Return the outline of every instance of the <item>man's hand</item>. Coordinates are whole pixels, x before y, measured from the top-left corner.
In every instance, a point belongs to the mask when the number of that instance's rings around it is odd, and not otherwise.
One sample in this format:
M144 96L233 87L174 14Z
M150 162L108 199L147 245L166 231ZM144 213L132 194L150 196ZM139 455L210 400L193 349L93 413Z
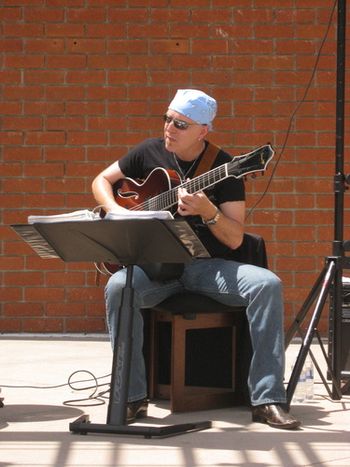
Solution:
M213 203L209 199L204 192L198 192L194 194L190 194L185 188L178 188L178 213L183 216L198 215L205 219L214 217L217 209Z

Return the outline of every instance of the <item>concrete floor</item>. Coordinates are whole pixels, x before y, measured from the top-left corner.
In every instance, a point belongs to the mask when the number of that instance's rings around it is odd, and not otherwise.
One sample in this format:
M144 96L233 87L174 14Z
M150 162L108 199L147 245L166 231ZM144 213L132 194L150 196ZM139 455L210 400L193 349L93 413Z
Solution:
M156 426L210 420L213 428L161 439L135 436L96 434L80 435L69 432L69 424L83 414L89 414L92 423L106 424L107 400L101 397L98 405L94 405L92 400L78 402L93 393L93 389L76 391L66 384L73 373L71 381L91 380L75 385L77 389L94 383L90 381L96 376L99 384L108 383L112 357L108 337L94 336L81 337L57 336L0 336L1 395L4 399L4 407L0 409L0 467L10 466L33 467L95 467L130 466L147 467L166 466L207 467L249 466L260 467L285 466L350 466L350 395L345 396L339 401L331 400L318 375L315 375L314 399L292 406L292 413L302 421L302 428L294 432L273 429L266 425L252 423L250 411L244 407L178 414L170 414L167 401L152 401L149 411L150 418L142 423ZM290 345L287 354L287 369L291 367L299 349L299 345ZM316 344L313 349L322 367L324 362ZM103 391L108 386L101 386L98 391Z

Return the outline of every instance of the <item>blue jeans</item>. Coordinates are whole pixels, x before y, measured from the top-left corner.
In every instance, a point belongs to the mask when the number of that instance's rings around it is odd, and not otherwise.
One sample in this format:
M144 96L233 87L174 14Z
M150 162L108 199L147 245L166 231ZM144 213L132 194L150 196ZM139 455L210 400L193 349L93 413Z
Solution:
M269 403L286 403L286 395L283 382L284 374L284 342L282 286L279 278L269 270L255 266L217 258L197 259L187 264L180 279L164 281L151 281L141 268L135 266L133 277L135 314L133 324L133 339L128 401L134 401L147 397L146 374L142 349L143 345L143 325L142 308L152 308L170 296L186 290L206 295L221 303L228 305L245 305L251 338L253 351L248 380L250 399L253 406ZM105 289L107 320L112 346L114 346L114 338L117 334L118 317L122 290L125 284L127 270L123 269L111 276Z

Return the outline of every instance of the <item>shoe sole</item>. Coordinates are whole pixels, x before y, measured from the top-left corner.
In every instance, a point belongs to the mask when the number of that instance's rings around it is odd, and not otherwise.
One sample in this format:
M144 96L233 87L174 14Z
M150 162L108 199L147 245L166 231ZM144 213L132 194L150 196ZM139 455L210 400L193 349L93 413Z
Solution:
M254 422L266 424L274 428L284 429L287 430L292 430L297 428L300 427L301 423L297 420L289 424L276 424L269 422L266 418L258 416L252 416L252 421Z
M141 409L136 413L134 417L131 417L127 419L127 423L130 424L135 422L137 420L135 419L146 418L147 416L147 408L143 409Z

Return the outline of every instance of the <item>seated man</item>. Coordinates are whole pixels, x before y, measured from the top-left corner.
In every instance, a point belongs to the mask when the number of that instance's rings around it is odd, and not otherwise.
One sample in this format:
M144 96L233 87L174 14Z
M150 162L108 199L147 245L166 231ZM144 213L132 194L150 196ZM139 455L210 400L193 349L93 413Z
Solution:
M177 215L185 216L211 255L208 259L195 259L185 266L181 277L163 281L151 280L140 267L134 267L134 303L136 308L133 326L133 342L127 416L129 422L147 414L147 393L145 367L142 350L143 342L143 321L141 309L153 307L172 295L185 290L206 295L221 303L231 306L245 305L250 330L253 352L248 379L248 385L252 410L252 421L266 423L273 427L285 429L296 429L301 423L284 409L286 402L286 394L283 382L284 375L283 306L281 280L269 270L229 259L232 253L242 242L244 231L245 207L245 195L243 180L228 176L207 190L191 194L182 187L178 189ZM92 189L97 202L107 211L123 211L123 203L114 196L112 187L117 181L126 177L144 180L157 167L176 170L183 181L192 177L200 161L205 155L208 144L206 138L216 114L217 104L213 98L198 90L186 89L177 91L164 116L164 133L162 138L150 138L139 144L118 161L113 163L99 174L93 182ZM122 290L125 284L126 270L121 269L110 277L105 290L108 326L112 343L116 332ZM233 159L221 149L214 163L214 168Z

